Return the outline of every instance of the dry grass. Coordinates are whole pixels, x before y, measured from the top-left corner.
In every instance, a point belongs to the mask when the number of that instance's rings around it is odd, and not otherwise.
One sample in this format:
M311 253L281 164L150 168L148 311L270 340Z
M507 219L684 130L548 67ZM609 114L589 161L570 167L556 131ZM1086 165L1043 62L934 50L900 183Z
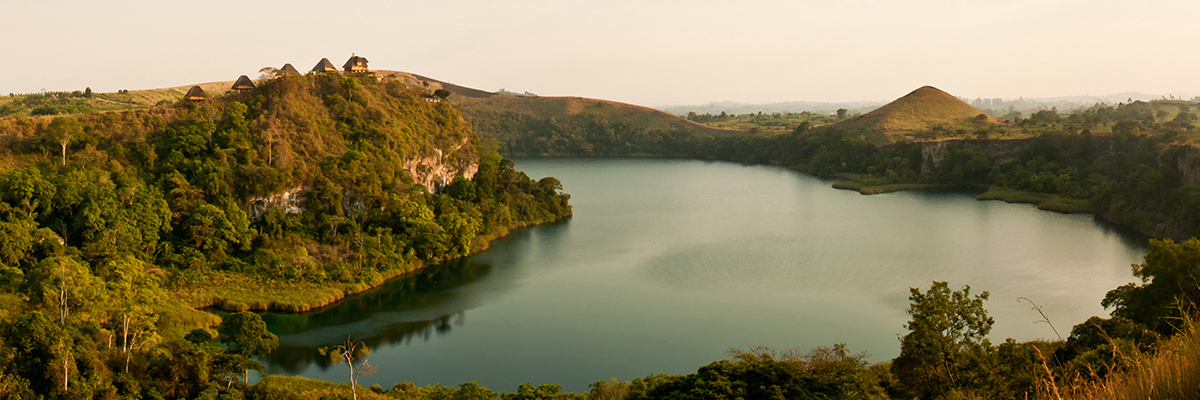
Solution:
M272 375L265 378L255 385L255 391L264 398L278 398L311 400L328 399L349 399L351 395L350 384L336 383L322 381L301 377L289 377ZM394 398L373 392L361 387L357 392L360 400L384 399L394 399Z
M126 93L98 93L95 99L101 102L113 103L128 106L128 108L139 108L152 106L164 100L173 102L180 99L194 85L185 85L176 87L140 90L131 90ZM211 96L222 94L229 90L234 81L226 81L224 82L213 82L197 84ZM105 108L103 104L98 104L97 107Z
M648 130L689 129L698 134L715 136L746 133L742 131L713 128L658 110L630 104L604 100L576 97L525 97L509 95L496 95L485 98L453 96L449 100L457 106L469 117L474 113L483 112L503 112L508 111L533 115L541 118L556 117L560 118L571 115L582 114L589 114L601 116L612 121L623 121L635 127L640 127Z
M907 134L922 133L940 128L977 130L972 120L983 112L947 93L931 86L924 86L910 93L869 113L835 124L835 126L851 131L862 132L872 143L884 144L893 142ZM989 117L981 126L999 124L999 120Z
M1196 399L1200 394L1197 390L1200 384L1200 327L1195 319L1189 318L1184 321L1185 330L1161 344L1155 354L1135 353L1127 356L1128 367L1124 372L1112 374L1100 382L1062 389L1062 398L1067 400L1080 399L1142 400L1147 399ZM1045 393L1044 397L1053 398L1055 393Z
M470 120L488 112L512 112L531 115L541 118L558 117L580 114L598 115L612 121L622 121L636 127L652 130L688 129L701 136L715 136L739 134L745 134L745 131L709 127L663 111L641 106L613 101L578 97L517 96L508 94L497 94L451 84L426 77L398 71L376 70L376 77L398 79L410 85L425 87L427 92L431 93L437 89L445 89L453 93L447 100L454 105Z

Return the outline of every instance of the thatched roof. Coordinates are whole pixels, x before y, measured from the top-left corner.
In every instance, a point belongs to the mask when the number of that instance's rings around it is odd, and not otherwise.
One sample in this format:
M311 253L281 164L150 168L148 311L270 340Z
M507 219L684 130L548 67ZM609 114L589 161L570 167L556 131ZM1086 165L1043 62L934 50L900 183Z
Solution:
M255 84L245 75L241 75L236 81L231 88L235 90L247 90L255 88Z
M366 70L368 61L365 57L358 56L353 54L344 65L343 68L344 70L349 71L357 67Z
M337 71L337 68L326 58L322 58L320 62L313 68L311 72L315 72L320 73Z
M280 70L281 75L291 74L300 75L300 74L290 63L286 63Z
M184 99L189 100L202 100L208 98L207 93L199 86L194 86L184 95Z

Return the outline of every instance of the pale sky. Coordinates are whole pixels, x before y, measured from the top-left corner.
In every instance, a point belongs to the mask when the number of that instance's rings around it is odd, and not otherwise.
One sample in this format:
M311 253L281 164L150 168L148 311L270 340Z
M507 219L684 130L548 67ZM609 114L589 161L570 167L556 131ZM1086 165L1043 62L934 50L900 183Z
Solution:
M651 106L726 101L761 103L792 101L869 101L894 99L922 85L932 85L962 97L1042 97L1140 92L1157 94L1200 93L1200 1L1005 0L643 1L536 1L514 0L466 1L112 1L0 0L0 94L91 88L97 91L156 88L235 79L243 73L256 78L259 68L289 63L306 72L324 56L340 67L353 52L369 58L371 68L407 71L469 87L600 98Z

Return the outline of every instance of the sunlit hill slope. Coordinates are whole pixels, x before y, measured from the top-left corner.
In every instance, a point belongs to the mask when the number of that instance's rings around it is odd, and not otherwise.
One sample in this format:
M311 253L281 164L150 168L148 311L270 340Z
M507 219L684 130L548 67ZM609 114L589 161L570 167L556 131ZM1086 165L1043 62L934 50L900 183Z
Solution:
M995 118L986 116L983 112L948 93L931 86L923 86L902 97L866 114L834 124L834 127L843 129L850 133L863 134L870 142L880 145L895 142L902 139L913 140L941 139L945 136L959 136L1002 122ZM975 119L982 115L982 119Z
M541 118L560 118L577 115L592 115L611 120L617 120L646 130L689 130L700 135L722 135L742 133L737 131L712 128L657 109L613 101L578 97L532 96L495 93L461 86L418 75L395 71L380 71L376 74L394 76L400 79L411 79L418 82L427 83L429 90L444 89L453 94L447 99L457 107L483 137L495 136L488 129L491 116L496 113L510 113L523 114Z

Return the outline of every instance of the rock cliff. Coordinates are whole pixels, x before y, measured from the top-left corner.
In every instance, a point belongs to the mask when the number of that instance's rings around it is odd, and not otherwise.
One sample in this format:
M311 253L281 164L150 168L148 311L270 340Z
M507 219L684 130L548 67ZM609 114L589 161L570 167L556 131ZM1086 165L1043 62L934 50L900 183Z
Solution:
M939 152L952 144L967 144L979 147L997 164L1004 164L1016 159L1019 151L1030 143L1033 139L1016 139L1012 140L951 140L919 143L923 161L922 172L926 172L939 166L944 158Z

